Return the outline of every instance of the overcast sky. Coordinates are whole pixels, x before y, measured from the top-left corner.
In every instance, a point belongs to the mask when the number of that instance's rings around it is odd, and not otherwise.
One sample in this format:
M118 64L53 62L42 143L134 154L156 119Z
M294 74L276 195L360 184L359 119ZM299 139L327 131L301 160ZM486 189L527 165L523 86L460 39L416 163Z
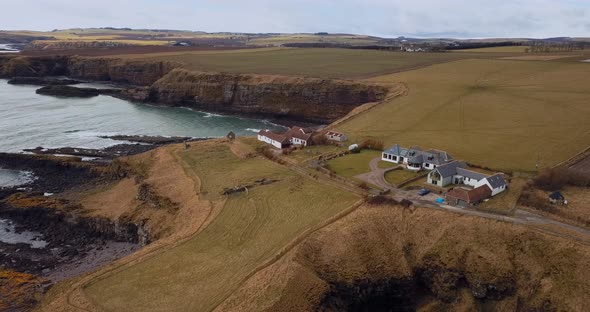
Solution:
M0 29L9 30L19 29L46 30L80 27L121 27L199 30L211 32L339 32L394 37L400 36L477 38L488 37L533 37L538 38L564 36L590 37L590 0L339 0L131 0L15 0L1 0Z

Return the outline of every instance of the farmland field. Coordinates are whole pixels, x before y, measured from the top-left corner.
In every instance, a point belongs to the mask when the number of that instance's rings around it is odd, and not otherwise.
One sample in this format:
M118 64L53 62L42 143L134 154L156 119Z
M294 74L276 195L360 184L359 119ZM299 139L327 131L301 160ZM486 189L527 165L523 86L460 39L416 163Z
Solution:
M86 287L87 294L95 304L106 310L145 311L178 311L211 310L239 287L240 282L299 235L352 205L358 199L355 195L334 189L298 175L279 165L259 157L240 159L231 152L226 144L205 144L186 152L179 152L178 157L185 163L187 170L192 170L203 181L201 192L205 198L212 200L226 200L219 194L224 188L264 178L278 180L272 184L254 187L241 194L228 197L222 210L204 230L184 243L142 262L119 271Z
M434 64L475 57L488 57L480 53L412 53L343 49L330 49L268 48L266 49L253 49L220 53L216 52L203 52L176 54L155 55L151 58L148 54L140 57L144 59L159 59L183 63L187 69L203 71L214 71L243 73L289 75L336 78L364 78L402 71Z
M471 49L457 50L453 52L458 52L465 53L463 52L485 53L524 53L526 48L529 48L526 46L498 46L500 47L495 47L477 48Z
M410 90L408 95L388 101L339 125L336 129L348 134L352 141L374 138L384 141L388 146L395 143L447 150L456 158L483 165L499 170L534 170L537 163L542 167L547 167L568 159L590 145L590 90L586 84L590 79L590 67L580 63L555 61L530 62L483 59L472 59L436 65L416 70L373 78L372 81L391 82L405 82Z

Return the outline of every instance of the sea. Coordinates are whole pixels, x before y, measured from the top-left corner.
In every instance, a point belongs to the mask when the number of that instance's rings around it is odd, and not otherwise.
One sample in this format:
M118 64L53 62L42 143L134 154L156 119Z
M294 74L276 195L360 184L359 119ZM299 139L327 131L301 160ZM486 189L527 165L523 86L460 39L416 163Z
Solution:
M91 98L60 98L35 94L37 86L21 86L7 84L7 80L0 79L0 152L21 152L25 149L40 147L47 148L69 147L92 148L102 148L123 143L115 140L101 138L101 136L124 135L177 136L203 138L222 137L231 131L239 135L254 135L261 129L281 130L283 127L266 120L246 118L202 112L180 107L166 107L138 104L104 95ZM104 88L114 86L98 83L90 83L76 86Z

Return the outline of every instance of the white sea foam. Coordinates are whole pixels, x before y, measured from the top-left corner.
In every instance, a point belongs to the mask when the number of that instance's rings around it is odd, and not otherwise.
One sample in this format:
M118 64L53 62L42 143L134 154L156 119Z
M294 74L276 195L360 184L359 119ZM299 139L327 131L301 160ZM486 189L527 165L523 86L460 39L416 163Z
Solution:
M5 187L10 187L26 185L32 183L36 178L32 172L15 170L5 169L0 168L0 188Z
M42 248L46 247L47 243L46 241L42 240L42 236L41 233L26 231L24 231L17 233L14 224L10 220L0 219L0 231L3 235L0 235L0 241L4 243L11 244L16 244L20 243L29 244L33 248Z

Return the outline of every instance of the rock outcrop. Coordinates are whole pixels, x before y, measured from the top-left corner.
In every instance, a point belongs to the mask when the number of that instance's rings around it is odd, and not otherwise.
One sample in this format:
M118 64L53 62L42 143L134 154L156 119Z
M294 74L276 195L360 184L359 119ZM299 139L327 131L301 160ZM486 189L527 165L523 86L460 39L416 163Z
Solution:
M16 77L9 80L7 84L20 85L30 85L39 86L60 85L73 85L82 83L84 81L69 79L62 79L47 77Z
M169 62L155 61L146 62L112 58L65 56L38 56L34 57L20 56L4 56L0 58L0 77L10 78L15 77L34 77L57 76L68 76L73 78L100 81L110 81L143 86L148 86L162 77L174 68L179 66L179 64Z
M178 106L184 106L201 110L208 111L246 115L267 116L273 118L285 118L324 123L333 121L345 115L354 108L364 103L381 101L387 93L387 87L343 80L262 75L252 75L221 73L197 72L180 69L174 69L151 86L146 94L145 89L129 93L131 98L142 100L139 94L148 95L143 100L149 102Z
M179 64L169 62L157 61L136 61L113 58L74 57L73 57L70 57L67 66L67 72L68 76L75 78L103 81L109 81L127 83L142 86L149 86L172 70L174 68L179 66Z
M388 87L369 83L343 80L265 75L253 75L191 71L179 68L181 64L162 61L142 61L101 57L55 56L33 57L14 56L0 58L0 77L14 77L18 76L37 77L61 75L79 79L128 83L139 87L126 90L117 96L134 101L147 102L172 106L184 106L205 111L273 118L282 118L321 123L330 123L346 115L356 107L366 103L382 101L388 93Z
M49 85L36 90L37 94L53 96L60 97L79 97L81 98L92 97L100 95L99 89L94 88L80 88L62 85Z
M35 57L13 56L0 56L0 77L6 78L21 77L34 77L57 76L65 76L69 72L67 72L69 57L65 56L49 56Z

